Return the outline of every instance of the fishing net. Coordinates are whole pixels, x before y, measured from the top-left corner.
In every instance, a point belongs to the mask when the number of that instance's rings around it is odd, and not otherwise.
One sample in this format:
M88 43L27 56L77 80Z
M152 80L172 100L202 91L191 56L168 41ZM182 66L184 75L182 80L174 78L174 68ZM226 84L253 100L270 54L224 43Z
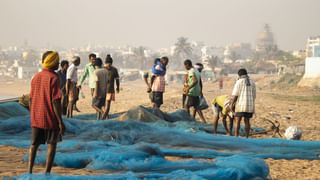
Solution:
M267 139L253 139L239 138L221 135L214 135L207 132L212 132L212 125L197 122L184 111L177 111L170 114L140 106L121 114L113 114L110 120L95 120L97 116L90 114L78 115L71 119L63 118L67 130L62 142L58 144L54 165L73 168L83 168L105 170L114 170L112 174L84 176L36 175L21 175L19 179L110 179L138 179L142 178L151 179L250 179L267 179L269 174L268 165L264 162L263 158L284 159L306 159L311 160L320 159L319 151L320 141L300 141L271 138ZM0 145L10 145L22 148L29 148L31 131L29 112L17 103L5 103L0 105ZM41 145L34 164L45 164L47 146ZM171 156L176 157L180 160L174 161L167 160ZM219 125L218 132L225 133L224 128ZM27 161L28 153L22 160ZM240 133L244 134L243 127ZM254 128L259 131L263 129Z

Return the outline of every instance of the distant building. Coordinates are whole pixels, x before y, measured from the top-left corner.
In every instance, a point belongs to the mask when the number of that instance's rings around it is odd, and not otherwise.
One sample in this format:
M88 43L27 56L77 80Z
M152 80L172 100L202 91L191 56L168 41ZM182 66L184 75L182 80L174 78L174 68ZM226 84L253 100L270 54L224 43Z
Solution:
M314 57L314 54L315 46L320 46L320 36L315 36L317 37L309 37L307 42L306 49L306 53L307 57Z
M315 87L320 87L320 80L319 82L320 76L320 57L307 57L305 61L305 73L303 77L299 83L298 86Z
M231 63L237 60L244 60L250 58L251 54L252 56L252 52L251 45L248 43L232 43L228 45L227 45L224 52L224 63Z
M203 46L201 49L202 57L214 56L218 56L219 58L223 58L224 54L224 47L220 46Z
M294 51L293 50L292 55L299 58L305 58L306 56L306 51L304 50L296 50L298 51Z
M320 46L316 45L318 46L314 46L313 55L313 57L320 57Z
M262 52L266 50L268 48L276 46L276 45L273 33L272 33L269 25L267 24L265 24L263 32L259 33L258 38L256 44L256 51L258 52Z
M224 56L224 47L220 47L218 46L214 47L204 46L201 48L201 59L202 63L206 69L207 68L209 67L209 59L213 56L217 56L222 59Z

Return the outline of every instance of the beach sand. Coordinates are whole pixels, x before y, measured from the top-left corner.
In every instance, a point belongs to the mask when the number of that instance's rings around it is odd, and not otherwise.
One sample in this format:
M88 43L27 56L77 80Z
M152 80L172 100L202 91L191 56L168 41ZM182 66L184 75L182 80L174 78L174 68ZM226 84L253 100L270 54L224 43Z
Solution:
M291 126L297 126L301 128L303 132L301 140L312 141L320 141L320 102L304 101L294 98L287 98L287 94L291 96L320 95L320 92L313 91L305 89L285 90L273 90L268 87L271 80L278 79L276 77L255 78L257 86L256 113L251 121L252 127L259 127L268 129L271 125L262 119L265 118L272 120L278 120L280 124L281 133L284 134L285 129ZM266 159L270 169L270 175L272 179L320 179L320 160L315 160L311 161L307 160L282 160ZM146 86L142 80L138 80L133 82L125 82L121 84L121 93L116 95L116 101L112 104L111 113L122 112L139 105L151 106L150 101L146 92ZM28 150L9 146L0 146L0 176L14 176L23 174L27 172L27 164L22 162L22 158ZM164 96L164 104L161 109L167 112L173 112L181 108L181 90L182 86L180 84L170 83L166 88ZM19 96L29 93L30 85L30 81L20 81L18 82L0 82L0 94ZM235 78L226 78L223 90L219 90L217 83L204 82L204 94L208 102L217 95L227 94L231 94ZM75 169L59 167L54 166L51 172L66 175L76 175L110 173L106 171L93 171L86 169ZM79 100L77 104L82 113L96 113L91 107L91 98L88 86L84 85L82 90L86 97ZM211 108L203 112L209 123L212 123L212 115ZM44 171L44 166L35 165L34 173L39 173ZM249 138L271 138L271 133L267 134L257 135ZM280 116L273 115L278 113Z

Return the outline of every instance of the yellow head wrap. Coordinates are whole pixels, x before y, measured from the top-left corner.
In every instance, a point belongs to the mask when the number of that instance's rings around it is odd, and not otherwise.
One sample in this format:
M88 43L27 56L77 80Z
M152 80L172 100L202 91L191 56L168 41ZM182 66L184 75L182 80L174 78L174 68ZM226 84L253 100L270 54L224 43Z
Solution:
M45 69L46 68L50 69L56 66L59 62L59 55L56 51L52 51L51 53L47 55L45 59L43 61L42 65Z

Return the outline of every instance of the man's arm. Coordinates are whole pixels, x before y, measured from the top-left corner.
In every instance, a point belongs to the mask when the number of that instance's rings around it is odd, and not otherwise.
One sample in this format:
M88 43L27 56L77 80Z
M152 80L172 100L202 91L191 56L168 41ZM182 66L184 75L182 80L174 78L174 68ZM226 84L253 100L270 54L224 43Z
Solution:
M71 80L69 79L67 79L66 84L66 95L69 95L70 86Z
M65 84L64 84L61 89L61 91L62 91L66 90L66 88Z
M117 69L115 68L114 67L115 71L115 77L117 89L116 87L116 90L118 94L120 90L120 77Z
M88 66L85 66L84 72L83 72L77 85L78 87L82 87L81 86L86 78L88 76L89 72Z
M53 100L52 103L53 110L57 119L59 124L59 128L61 136L64 135L65 130L65 126L62 120L61 111L61 106L60 99L56 99L58 100Z
M116 85L117 87L116 90L118 94L120 90L120 79L118 78L116 78Z
M148 88L149 89L151 89L151 87L148 81L148 74L147 74L143 76L144 81Z
M198 81L196 77L193 75L192 78L193 79L193 83L189 86L187 90L189 90L186 92L189 92L190 89L196 85Z
M232 99L230 110L232 112L234 112L235 111L234 106L235 108L235 104L238 98L238 96L233 96Z
M156 76L154 75L152 75L150 80L151 86L152 87Z
M232 94L233 98L232 96L231 108L230 106L231 112L235 112L234 111L235 104L238 98L239 94L239 83L238 82L240 81L237 81L232 92Z
M203 98L203 92L202 79L200 77L200 89L201 95Z

